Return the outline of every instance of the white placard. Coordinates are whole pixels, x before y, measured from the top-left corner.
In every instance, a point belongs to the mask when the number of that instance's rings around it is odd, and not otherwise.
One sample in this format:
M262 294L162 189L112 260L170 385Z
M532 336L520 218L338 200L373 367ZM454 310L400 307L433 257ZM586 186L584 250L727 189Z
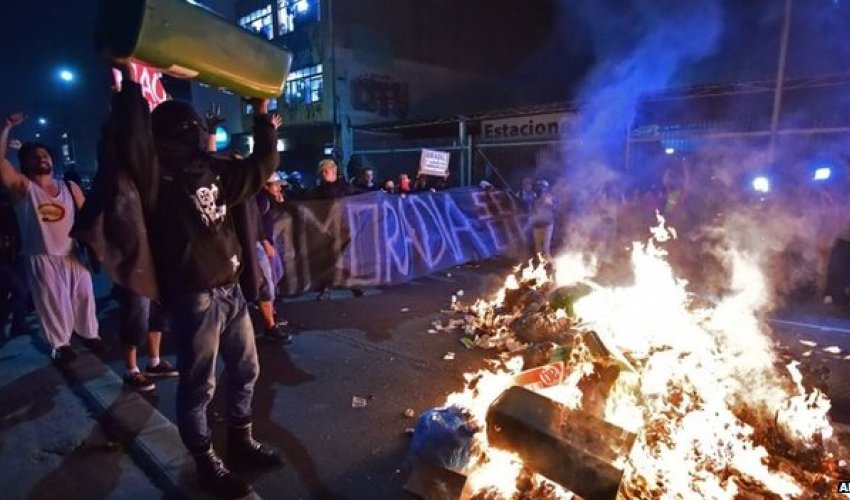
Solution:
M445 176L448 170L450 158L450 153L427 149L423 149L421 153L419 173L425 175L441 177Z

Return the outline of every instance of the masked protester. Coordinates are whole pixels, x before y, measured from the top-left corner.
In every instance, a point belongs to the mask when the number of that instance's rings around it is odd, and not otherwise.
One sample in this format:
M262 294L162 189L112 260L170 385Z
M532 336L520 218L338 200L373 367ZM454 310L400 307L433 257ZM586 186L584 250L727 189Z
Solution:
M39 143L26 143L18 150L22 173L17 172L6 158L10 130L24 121L24 116L19 113L7 117L0 133L0 177L14 205L21 237L21 253L25 259L26 276L47 342L51 345L53 359L60 364L73 360L76 356L70 344L72 333L76 332L90 349L97 351L102 349L98 329L92 280L90 272L78 257L76 243L69 235L78 209L82 208L85 199L81 188L72 182L65 183L54 178L52 154L46 145Z
M170 313L170 332L176 343L180 377L177 392L177 423L183 443L193 455L202 486L228 497L241 497L252 493L252 486L229 469L214 450L206 412L216 387L215 361L220 354L225 364L228 435L226 461L229 466L271 466L282 463L278 452L253 439L251 416L253 392L259 369L254 333L239 278L254 252L255 240L244 241L235 221L240 204L247 206L278 165L276 141L280 118L268 115L268 100L253 99L255 152L245 159L212 156L207 150L207 135L202 119L188 103L167 100L150 114L130 68L124 66L124 85L114 102L111 117L118 150L114 158L117 166L138 173L150 173L148 178L136 180L141 200L153 199L145 217L150 236L148 241L153 258L158 298Z
M412 184L410 178L407 174L400 174L398 178L397 190L399 194L409 194L412 190Z

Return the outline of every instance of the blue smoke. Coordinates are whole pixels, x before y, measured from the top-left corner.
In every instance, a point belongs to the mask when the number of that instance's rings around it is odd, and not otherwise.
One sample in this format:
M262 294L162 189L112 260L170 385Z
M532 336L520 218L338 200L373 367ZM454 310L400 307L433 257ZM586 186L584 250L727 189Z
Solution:
M718 0L706 0L695 2L684 2L680 0L641 0L630 2L619 0L584 0L574 5L592 35L593 50L596 63L578 93L577 100L581 109L577 127L570 132L581 141L578 161L591 160L614 164L622 158L623 144L627 126L632 122L639 97L643 94L667 88L682 65L691 64L712 53L715 48L723 27L723 11Z

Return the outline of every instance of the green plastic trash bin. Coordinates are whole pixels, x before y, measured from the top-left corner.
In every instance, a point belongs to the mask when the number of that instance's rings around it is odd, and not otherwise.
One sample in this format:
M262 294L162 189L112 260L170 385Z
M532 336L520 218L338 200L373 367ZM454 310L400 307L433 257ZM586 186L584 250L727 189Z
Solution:
M226 89L245 97L273 98L281 95L292 60L291 53L202 8L190 4L184 0L99 0L96 27L95 43L98 51L109 59L123 59L131 56L174 76L196 79L212 86Z

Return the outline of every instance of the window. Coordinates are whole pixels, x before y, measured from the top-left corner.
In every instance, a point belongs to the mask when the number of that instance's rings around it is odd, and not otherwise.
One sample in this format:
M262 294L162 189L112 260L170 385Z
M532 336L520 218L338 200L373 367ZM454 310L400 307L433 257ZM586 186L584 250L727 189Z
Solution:
M274 34L273 27L272 9L270 3L263 8L256 10L247 15L240 18L239 23L240 26L250 31L261 34L268 39L272 39Z
M278 35L283 35L294 30L294 13L289 4L289 0L278 0L278 5L277 9L278 13Z
M284 95L284 100L289 104L308 104L321 101L323 84L322 65L320 64L291 72L287 79Z
M316 21L320 20L319 8L320 4L319 0L277 0L278 31L277 35L282 35L292 32L300 26Z

